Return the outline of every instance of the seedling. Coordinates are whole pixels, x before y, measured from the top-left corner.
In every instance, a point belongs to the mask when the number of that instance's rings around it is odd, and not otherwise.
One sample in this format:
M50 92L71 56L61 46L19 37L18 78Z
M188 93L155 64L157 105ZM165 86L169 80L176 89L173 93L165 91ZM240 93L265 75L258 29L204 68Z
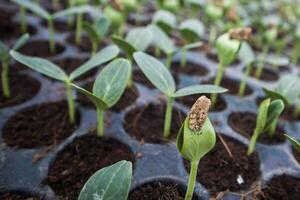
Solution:
M254 152L255 148L256 142L259 136L264 133L268 134L271 139L273 137L276 130L278 119L284 109L284 105L283 101L279 99L271 101L271 99L267 98L269 99L266 99L261 103L259 107L258 112L256 123L256 127L255 128L249 144L247 154L250 155Z
M98 120L98 126L97 128L98 132L98 136L104 136L104 111L110 108L118 102L122 95L125 89L129 79L130 78L131 66L130 62L128 60L121 58L114 60L107 65L100 73L97 77L94 84L92 93L76 85L72 84L72 86L76 88L79 92L88 97L93 103L96 107Z
M80 193L78 200L82 200L101 199L106 200L110 199L115 200L127 200L129 193L131 185L132 175L132 162L122 160L114 164L107 167L101 169L92 175L85 184Z
M287 138L285 139L288 139L296 151L300 153L300 142L295 139L292 137L286 134L283 135Z
M177 148L183 157L191 162L191 167L190 171L187 191L185 195L185 200L192 200L196 179L197 171L200 159L206 155L210 151L214 148L216 141L216 136L215 131L208 117L208 112L211 103L209 99L202 95L195 103L192 107L189 113L181 127L177 136Z
M112 59L118 55L119 51L116 46L112 45L105 48L97 53L96 55L73 71L70 75L67 75L60 67L49 61L44 59L35 57L25 56L15 51L10 51L10 54L14 59L28 67L38 72L51 78L55 79L64 83L67 91L68 104L69 110L69 118L71 123L75 123L75 109L73 95L73 90L71 85L74 80L78 78L82 75L95 67L100 65Z
M92 55L94 55L95 54L97 50L99 45L105 37L107 34L109 29L110 23L106 16L102 16L98 18L92 23L86 22L83 23L83 27L85 31L89 34L89 37L92 43Z
M210 3L206 5L205 10L205 15L207 19L210 24L210 30L209 41L212 45L216 39L217 33L217 27L216 23L221 19L224 13L222 7L213 3Z
M76 15L76 25L75 42L76 44L80 44L81 42L81 38L83 19L83 12L77 12ZM87 4L87 0L74 0L73 6L79 6L77 7L83 6Z
M299 91L300 85L300 78L296 75L286 75L282 77L281 77L276 86L274 89L264 88L263 89L267 97L273 99L271 100L280 99L285 103L286 106L295 106L296 110L295 108L293 116L296 117L300 116L300 100L299 102L300 94L300 89Z
M2 82L2 87L3 95L5 98L9 98L11 95L9 81L9 66L10 62L9 47L0 41L0 59L2 66L1 78ZM24 34L24 35L20 37L11 49L12 50L17 50L23 46L28 40L29 39L29 35L28 34Z
M115 33L121 36L123 34L125 26L125 19L126 19L123 11L124 9L123 5L118 2L114 0L115 1L111 1L111 5L107 5L104 10L104 15L110 20L111 24L111 30Z
M176 26L176 17L172 12L165 10L159 10L153 15L152 22L154 24L155 24L162 29L165 33L170 34L172 30L174 30Z
M55 35L54 24L54 20L57 18L75 14L82 13L86 12L90 10L90 7L86 6L75 7L71 8L61 11L51 14L46 10L36 3L28 0L12 0L12 1L25 8L31 11L40 17L46 20L47 20L48 24L49 42L50 53L55 53L56 50L54 37Z
M292 63L297 64L299 63L300 53L300 25L298 25L297 27L296 25L294 36L293 34L294 41L293 39L294 43L291 54L291 59Z
M211 85L194 85L183 88L176 91L175 83L174 79L168 69L158 60L153 57L142 52L134 53L134 58L140 68L153 85L166 95L167 99L167 105L165 115L164 133L164 137L167 138L170 136L170 130L172 118L172 112L174 100L178 97L182 97L194 94L209 93L222 93L228 91L225 89L217 86Z

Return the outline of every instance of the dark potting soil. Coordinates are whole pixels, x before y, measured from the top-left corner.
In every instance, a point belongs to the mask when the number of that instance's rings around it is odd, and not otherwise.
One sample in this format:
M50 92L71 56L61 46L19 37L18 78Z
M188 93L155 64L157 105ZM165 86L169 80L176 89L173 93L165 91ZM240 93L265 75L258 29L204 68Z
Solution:
M45 40L37 40L35 41L28 42L23 46L21 47L19 51L24 54L28 56L32 56L37 57L46 58L48 57L57 55L61 53L65 50L65 47L61 44L56 42L55 47L56 45L56 51L55 53L51 53L50 51L49 42Z
M294 148L292 148L292 151L295 158L298 162L300 165L300 152L299 152Z
M267 184L262 190L262 194L259 194L257 199L262 200L295 200L299 199L300 195L300 179L289 175L283 174L284 175L277 176L271 179Z
M231 128L232 128L238 133L249 139L252 137L256 124L257 115L253 113L247 112L235 112L230 114L228 118L228 122ZM268 133L263 133L259 136L258 141L259 142L265 144L274 144L283 143L285 140L284 134L285 132L281 127L277 126L276 130L272 139L269 137Z
M3 138L5 143L10 146L20 148L33 148L45 146L56 145L66 138L72 134L77 127L80 122L80 116L78 111L76 114L76 123L72 125L69 121L68 110L68 106L66 102L62 101L63 102L58 102L46 103L29 107L24 109L13 116L5 123L3 130Z
M75 33L70 34L67 38L67 42L69 42L71 44L75 45L80 51L87 52L91 52L92 50L92 43L88 36L84 35L81 36L81 40L80 44L77 45L75 41ZM98 49L100 49L105 46L105 44L103 41L98 47Z
M222 137L226 144L232 154L232 158L229 154L224 145L218 137L215 146L211 152L210 152L201 159L199 164L197 176L197 180L205 186L213 196L220 192L228 190L236 192L250 188L253 183L259 179L261 173L260 168L259 157L255 151L251 156L247 156L247 147L235 140L230 138L223 135ZM190 172L190 162L184 159L184 164L187 171Z
M11 22L0 23L0 39L4 41L9 40L16 39L22 36L24 34L21 32L21 28L19 23L13 22L9 21ZM33 26L29 25L28 25L27 29L28 27L27 33L31 34L29 35L31 36L35 35L37 31Z
M16 74L9 77L11 97L9 98L4 97L2 87L0 89L0 108L17 105L29 100L32 98L39 92L40 88L40 82L26 75L22 75Z
M133 77L134 81L139 83L147 87L152 89L156 87L147 79L147 78L143 73L143 72L139 70L135 70L133 73Z
M165 143L170 140L163 138L164 121L165 117L165 111L166 107L164 103L156 104L151 103L146 105L135 108L131 110L126 114L125 119L123 125L125 130L129 135L138 140L142 142L157 143ZM185 118L185 114L177 109L173 107L172 117L171 132L170 139L175 139L183 121Z
M40 200L40 198L31 196L32 195L22 194L21 194L13 192L6 192L1 194L0 195L0 199L3 200Z
M276 72L265 67L264 69L263 67L262 73L259 79L265 81L277 81L279 78L278 74ZM253 66L251 69L250 73L250 77L251 76L255 78L255 75L256 67Z
M95 132L90 133L90 134L77 138L63 150L59 152L56 158L50 168L48 176L44 183L50 185L56 194L60 199L69 200L76 200L82 188L91 175L100 169L121 160L126 160L134 162L135 158L133 154L128 146L112 138L102 137L98 137Z
M204 76L208 74L209 73L208 69L200 64L198 64L189 62L188 61L186 65L182 67L180 64L180 62L174 62L176 63L172 63L171 68L175 73L173 74L178 74L180 73L192 76Z
M59 20L54 20L54 30L57 32L65 32L73 30L73 25L70 26L67 22ZM48 22L46 20L42 20L41 23L43 27L48 28Z
M177 98L176 101L183 104L184 105L189 108L191 108L196 101L201 95L199 94L195 94L197 95L191 95L183 97ZM218 112L222 111L226 109L227 105L226 101L223 99L222 95L218 95L217 98L217 102L215 106L210 108L210 111L214 112ZM201 94L204 95L207 97L209 97L212 95L210 94Z

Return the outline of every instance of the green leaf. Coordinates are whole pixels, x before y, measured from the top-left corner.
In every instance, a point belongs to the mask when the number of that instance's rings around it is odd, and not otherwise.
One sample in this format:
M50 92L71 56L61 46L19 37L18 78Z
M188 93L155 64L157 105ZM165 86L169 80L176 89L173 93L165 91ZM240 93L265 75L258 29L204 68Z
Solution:
M91 24L87 22L83 22L83 29L88 33L90 40L94 43L98 44L100 40L100 39L96 30Z
M80 76L93 68L102 64L109 61L117 56L119 52L119 50L116 45L111 45L107 47L106 47L93 56L93 57L78 68L71 73L70 76L70 80L73 80L79 77Z
M241 47L238 54L239 59L245 64L247 65L253 63L255 60L255 55L250 45L246 42L242 42Z
M184 158L192 162L194 161L198 161L205 155L210 151L212 150L215 145L216 141L216 136L215 131L208 117L207 117L205 122L203 126L200 131L196 132L192 131L189 127L189 117L187 117L184 122L177 136L176 144L179 151Z
M29 34L23 34L15 43L12 49L12 50L16 50L15 51L22 47L29 39Z
M103 39L107 34L109 30L110 24L110 23L109 19L105 16L102 16L100 17L95 21L94 26L97 33L98 37L100 37L100 39Z
M110 200L108 199L115 200L126 200L128 196L131 185L132 173L132 166L131 162L127 161L120 161L112 165L104 168L100 170L93 174L85 184L83 188L80 193L78 200Z
M133 47L139 51L145 51L151 43L152 41L152 33L148 28L140 27L139 28L135 28L130 31L127 35L125 39L128 43L132 45Z
M93 103L96 107L102 110L105 110L109 108L109 106L103 101L98 97L96 96L92 93L74 84L70 84L75 88L82 94L89 98Z
M283 111L284 109L284 104L282 100L280 99L276 99L278 100L271 101L271 102L268 108L267 119L266 124L264 128L265 132L266 131L272 126L273 122L275 122L277 123L279 117Z
M153 57L145 53L141 52L136 52L138 53L134 53L134 58L138 65L141 69L145 75L150 81L150 82L166 95L171 96L174 94L176 88L175 87L175 82L171 74L167 68L167 67L163 65L160 61Z
M189 19L184 21L180 24L179 29L181 34L184 38L186 41L191 42L199 41L200 38L203 37L204 33L204 26L201 21L200 21L197 19Z
M174 97L179 97L191 95L195 94L212 93L223 93L229 90L226 89L218 86L212 85L193 85L177 90L174 95L171 96Z
M124 22L124 15L123 13L116 10L110 6L106 6L106 8L104 10L104 15L110 20L111 24L111 30L118 30L118 29Z
M55 13L51 16L53 16L53 18L58 18L72 15L77 14L85 13L91 11L91 7L86 5L84 5L82 6L72 7Z
M216 46L219 62L224 65L228 65L230 64L234 61L239 50L241 45L240 41L234 39L230 39L229 33L225 33L218 38L216 42Z
M183 46L182 49L187 50L198 48L203 45L203 42L193 42L195 43L190 43L186 45Z
M274 56L268 55L270 56L265 57L264 61L269 64L275 66L285 66L289 65L289 58L283 56L279 57L278 56Z
M299 141L296 140L290 136L286 134L283 135L291 142L291 143L294 148L299 152L300 152L300 145Z
M263 88L264 94L265 92L266 97L270 98L272 100L280 99L287 105L289 104L289 100L285 97L283 96L279 93L275 91L267 89L268 88Z
M48 20L52 17L51 16L48 12L47 10L46 10L38 4L33 1L25 0L11 0L15 3L16 3L21 6L31 11L37 15L47 20Z
M205 6L205 14L210 20L214 22L221 18L223 16L223 12L222 8L216 6L212 3L211 3Z
M167 33L168 33L175 28L176 24L176 16L172 13L168 11L164 10L158 10L154 15L152 19L152 23L154 23Z
M68 81L68 77L66 73L56 65L55 64L50 62L47 60L40 58L35 57L25 56L17 52L12 50L11 52L10 50L10 55L16 60L26 66L40 73L57 80L64 81Z
M157 47L161 49L166 55L174 53L176 49L174 44L172 40L166 35L166 33L161 30L157 25L152 24L148 26L149 30L152 32L153 37L153 41Z
M263 133L267 122L268 113L268 109L270 104L270 99L265 99L260 105L258 111L257 119L256 123L255 132L256 133L259 135Z
M95 81L93 89L93 93L108 105L108 107L112 107L119 100L123 93L129 80L131 71L131 65L129 61L125 59L121 58L118 58L108 64L100 73L97 77Z
M134 52L138 51L129 43L124 39L118 36L114 35L113 34L112 39L113 43L115 44L126 53L129 58L132 59Z

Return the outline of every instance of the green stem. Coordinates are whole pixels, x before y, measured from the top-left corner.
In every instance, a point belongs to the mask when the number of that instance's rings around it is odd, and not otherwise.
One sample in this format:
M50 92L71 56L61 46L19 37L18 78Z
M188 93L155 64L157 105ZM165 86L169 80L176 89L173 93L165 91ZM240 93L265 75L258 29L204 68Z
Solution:
M97 108L97 115L98 121L97 130L97 134L99 137L103 137L104 135L104 111L99 108Z
M209 40L210 44L214 44L217 34L217 27L215 25L211 25L210 27L210 31Z
M262 55L261 59L260 59L255 72L255 78L259 79L262 73L264 65L264 61L268 53L269 49L269 45L265 45L263 48Z
M247 154L248 156L252 154L254 152L256 144L257 139L259 135L259 134L255 129L253 136L251 138L248 148Z
M296 118L300 116L300 102L296 107L296 109L295 109L293 114L294 118Z
M246 85L247 80L250 73L252 67L252 63L248 63L245 71L243 80L241 81L238 94L240 95L238 96L243 96L245 91Z
M174 98L170 97L167 97L167 104L165 116L164 133L164 138L168 138L170 135L171 124L172 118L172 112L173 108Z
M82 14L77 14L76 19L76 30L75 41L77 45L81 43L81 39L82 25Z
M91 53L93 57L96 53L98 48L98 43L96 41L92 41L92 52Z
M300 55L300 42L295 42L295 46L294 44L292 51L291 52L291 59L292 63L297 64L298 64Z
M8 62L4 61L3 63L2 61L2 71L1 75L2 85L3 95L5 98L9 98L10 96L9 78L8 73Z
M186 65L187 61L186 56L186 50L184 47L182 50L181 63L180 61L181 67L187 66Z
M20 8L20 15L21 27L21 31L22 33L26 33L27 31L28 26L27 23L27 17L26 10L22 5Z
M214 81L214 85L219 86L220 86L222 79L224 71L224 65L220 63L219 63L217 75ZM217 95L218 94L215 93L211 94L211 96L212 107L213 109L217 101Z
M154 54L156 55L154 56L158 58L159 56L160 58L161 52L160 48L156 46L154 52L155 50Z
M168 69L170 69L173 57L173 54L172 53L168 53L167 56L166 61L166 65Z
M49 39L49 43L50 51L53 55L56 51L56 49L54 36L55 32L54 34L54 22L52 18L51 17L48 21L48 25Z
M193 196L195 184L196 180L197 172L199 161L192 161L191 163L191 167L189 177L187 192L186 191L185 199L183 200L191 200Z
M68 104L69 112L69 119L71 123L74 123L75 121L75 108L73 94L73 89L69 82L67 82L66 84L65 82L67 93Z
M138 3L137 6L136 15L135 22L136 20L136 25L138 25L138 27L141 23L141 19L143 7L142 3Z
M68 19L67 20L69 29L70 28L72 28L73 22L72 24L73 20L72 22L73 18L73 16L72 15L68 15L67 17ZM74 4L73 0L68 0L68 8L72 8Z

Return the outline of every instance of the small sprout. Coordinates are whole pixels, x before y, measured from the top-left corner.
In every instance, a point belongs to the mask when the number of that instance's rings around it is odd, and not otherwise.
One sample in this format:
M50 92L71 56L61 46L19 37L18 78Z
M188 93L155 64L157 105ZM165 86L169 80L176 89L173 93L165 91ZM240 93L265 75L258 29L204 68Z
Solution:
M71 85L74 80L78 78L82 75L95 67L100 65L116 57L119 52L118 48L113 45L107 47L100 51L94 56L76 69L68 76L60 67L49 61L41 58L26 56L19 53L13 50L9 53L14 59L28 67L38 72L51 78L55 79L64 83L67 91L68 104L69 110L69 118L71 123L75 123L75 109L73 95L73 91Z
M300 24L298 24L295 28L294 34L293 36L293 40L294 42L293 47L291 51L291 62L295 64L298 64L299 63L300 53Z
M223 9L221 7L217 6L216 5L212 3L208 3L205 7L205 15L206 17L210 23L210 30L209 41L212 45L214 43L217 36L217 21L221 19L224 14Z
M77 89L81 93L89 98L93 102L96 107L97 114L98 120L98 136L104 136L104 111L110 108L118 102L122 95L125 89L129 79L130 78L131 66L130 62L127 60L122 58L118 58L109 63L100 73L96 78L94 84L92 93L76 85L70 84Z
M75 40L76 44L80 44L81 42L81 36L83 24L83 12L80 12L76 13L76 25ZM73 5L77 7L84 6L87 4L87 0L75 0L73 4Z
M204 96L201 96L196 102L191 109L189 114L186 118L179 131L176 142L177 148L183 157L191 162L191 167L190 171L187 191L185 196L185 200L191 200L192 198L196 180L197 171L200 159L206 155L210 151L214 148L216 141L216 136L215 131L208 117L208 112L210 104L210 100Z
M145 53L141 52L136 52L138 53L134 53L134 58L140 68L153 85L155 86L162 92L166 95L167 99L167 105L165 115L164 133L164 137L167 138L170 136L170 130L172 118L172 112L174 100L178 97L189 96L187 95L206 93L222 93L228 91L221 87L216 86L212 85L194 85L183 88L176 91L175 81L168 69L158 60L151 56Z
M273 100L272 102L270 98L266 99L261 103L259 107L258 112L256 123L256 127L255 128L249 144L247 154L250 155L254 152L255 148L256 142L259 136L264 133L268 134L271 139L274 135L277 125L278 119L283 111L284 109L284 104L282 100L281 99Z
M125 17L123 13L119 11L115 8L113 6L107 5L104 10L104 14L109 20L111 24L111 30L115 33L119 35L122 35L124 31L125 21ZM111 1L114 2L116 1Z
M127 200L129 193L131 185L132 177L132 162L122 160L114 164L107 167L101 169L92 175L85 184L81 191L79 195L78 200L104 200L108 199L117 200Z
M8 47L3 43L0 40L0 61L2 65L1 77L2 85L3 96L6 98L10 98L11 96L10 86L9 81L9 66L10 62L9 47ZM27 34L25 34L19 38L11 49L12 50L17 50L23 46L28 40L29 39L29 35Z
M283 135L290 141L290 142L296 151L300 153L300 142L290 136L286 134Z
M169 34L171 33L171 31L175 29L176 25L176 15L171 12L164 10L158 10L154 15L152 19L152 23L157 25L158 26L165 32Z

